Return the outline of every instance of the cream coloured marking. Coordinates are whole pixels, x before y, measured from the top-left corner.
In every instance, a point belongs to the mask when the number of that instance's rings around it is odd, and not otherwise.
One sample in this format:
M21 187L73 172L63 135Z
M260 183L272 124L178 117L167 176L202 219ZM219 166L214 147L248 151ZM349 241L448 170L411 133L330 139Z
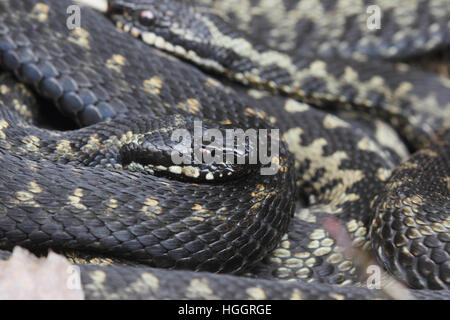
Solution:
M311 252L305 251L303 252L283 252L282 254L278 253L277 256L272 256L269 258L271 262L279 266L276 272L276 277L280 279L291 280L298 278L299 279L307 279L311 277L312 273L312 269L317 261L315 257L311 257ZM325 258L328 263L337 264L342 264L343 256L339 247L332 247L335 241L327 237L320 240L313 240L312 244L310 248L315 249L312 253L317 257L329 256ZM352 261L347 260L351 267ZM347 283L352 284L353 282L349 280ZM318 229L318 233L322 232Z
M34 181L30 181L29 184L29 188L28 190L33 193L36 194L38 194L42 192L42 190L38 184Z
M334 240L331 238L328 237L322 240L321 241L321 245L326 247L330 247L334 244Z
M117 54L113 54L111 58L109 58L106 62L106 67L109 69L116 71L117 73L121 73L122 72L122 68L125 64L126 63L126 59L124 56Z
M442 177L444 178L440 178L445 182L446 182L448 191L450 192L450 177Z
M332 250L332 248L330 247L320 247L313 251L313 253L315 256L323 256L329 254Z
M146 286L146 287L150 286L154 291L158 290L159 286L159 281L157 277L151 273L150 272L146 272L141 275L141 279L142 279Z
M6 135L3 130L4 129L8 128L9 126L9 124L4 119L0 119L0 139L6 139Z
M347 271L351 269L353 264L352 263L351 261L346 260L344 261L338 265L338 269L341 271Z
M114 264L114 260L110 258L101 258L97 257L87 258L82 258L78 256L76 252L65 252L64 254L65 256L70 262L80 264L92 264L102 266L108 266Z
M73 195L69 195L67 199L68 199L70 205L78 209L83 210L87 210L87 207L81 203L81 199L83 196L83 190L80 188L75 189L75 190Z
M396 152L400 156L403 161L409 156L409 153L404 143L403 143L398 135L392 127L384 122L376 119L375 124L376 128L375 133L375 138L380 145L387 147Z
M204 208L203 207L201 204L194 204L194 205L191 209L198 212L206 212L208 211Z
M304 259L308 258L311 254L308 252L298 252L300 253L295 253L294 256L298 258Z
M310 234L309 238L312 240L319 240L325 238L326 234L325 230L320 228L321 229L316 229Z
M96 271L89 273L89 275L91 279L95 284L100 285L102 286L106 279L106 275L104 271L100 270L96 270Z
M81 148L81 151L87 153L91 153L101 149L102 147L105 148L97 137L97 134L94 134L88 138L88 142Z
M34 96L34 94L30 91L31 90L22 83L17 83L16 86L21 90L22 94L30 98L33 98Z
M382 181L387 181L390 177L392 173L392 170L387 169L383 168L379 168L377 171L376 175L379 180Z
M193 212L191 216L186 219L190 219L202 222L206 220L204 219L207 218L211 217L214 213L214 211L206 209L200 204L194 204L194 206L190 209L194 211ZM217 215L216 217L222 220L223 220L226 218L221 215Z
M20 191L16 192L16 197L18 201L13 201L18 205L25 205L38 208L41 205L34 200L34 195L31 190L29 191Z
M302 112L306 111L310 109L310 107L309 105L305 103L299 102L293 99L287 99L284 107L287 112L293 113L298 112Z
M307 247L310 249L314 249L318 248L320 244L319 241L315 240L314 240L310 242Z
M327 114L329 115L326 115L323 121L323 126L328 129L334 129L340 127L348 127L350 126L349 123L343 120L338 117L331 114Z
M357 221L354 219L353 219L346 223L348 232L351 233L355 232L360 225L362 225L361 222Z
M249 107L245 109L245 111L247 116L256 116L261 119L268 119L271 123L275 123L276 122L276 118L272 116L270 117L268 117L266 112L262 110L256 110L252 108Z
M222 87L222 84L213 78L208 77L205 83L206 86L209 87Z
M49 10L49 6L45 4L41 3L37 3L33 8L30 14L30 15L32 18L37 20L42 23L43 22L47 21L48 17Z
M259 287L251 287L246 289L246 293L247 293L250 300L263 300L267 299L267 297L263 289Z
M38 137L34 136L27 136L23 138L22 141L24 143L24 147L25 147L27 151L34 152L38 151L40 146L40 140Z
M442 224L445 228L450 229L450 216L447 216L442 223Z
M295 39L297 23L295 22L306 19L313 19L318 40L327 37L334 46L338 45L338 40L344 38L345 17L353 15L357 18L356 24L362 26L366 25L367 14L360 14L365 12L366 6L363 1L357 0L351 1L342 1L336 2L335 8L331 11L324 10L324 8L319 1L300 1L297 6L288 10L284 9L283 2L279 1L270 4L270 1L262 1L259 8L258 12L264 13L270 20L272 16L278 17L274 25L278 27L272 32L282 32L283 35L291 36L285 42L295 43ZM401 23L407 23L409 20L403 18L414 17L416 10L415 4L405 2L394 7L391 1L378 1L374 4L380 5L382 12L388 9L392 11L396 19L398 18ZM367 40L360 45L367 45L367 42L376 42L377 38L372 35L371 30L365 28L361 28L362 36L362 40ZM407 24L405 26L411 33L414 29L413 25ZM286 45L288 49L294 49L290 46ZM271 15L274 10L277 14ZM341 47L346 44L341 42Z
M298 269L303 267L304 266L304 262L302 259L296 258L289 258L284 261L283 265L290 269ZM280 263L281 265L281 261L280 259Z
M406 161L400 164L400 165L396 167L396 170L398 170L413 169L418 168L418 165L419 164L408 161Z
M110 199L104 204L108 207L112 209L116 209L118 206L118 201L116 199L112 198Z
M280 243L280 246L285 249L289 249L290 247L290 242L287 238L287 235L285 235L282 239Z
M140 34L144 42L159 49L172 53L206 67L223 73L226 71L221 65L214 60L203 58L198 56L197 53L191 50L187 51L182 47L177 45L173 45L165 40L161 37L151 32L144 32ZM139 32L137 29L133 29L129 24L123 25L117 24L118 28L123 28L124 32L128 32L135 36L137 36ZM186 32L182 35L186 38L194 38L188 34L189 30L183 29ZM164 56L172 61L176 59L172 56ZM155 52L157 54L159 53Z
M389 166L394 167L395 165L396 164L392 162L391 158L387 152L383 149L373 140L367 137L364 137L358 142L357 147L361 150L366 151L370 151L375 153L381 157L383 158L383 159Z
M143 89L148 93L156 95L160 93L160 89L162 88L163 84L163 82L161 78L157 76L154 76L149 79L143 81Z
M159 288L159 281L157 277L153 274L149 272L146 272L141 274L137 280L122 288L118 288L120 289L112 295L116 295L119 300L122 295L122 291L124 294L129 291L134 292L145 293L149 291L149 288L152 293L156 293ZM112 299L114 298L109 298Z
M304 279L310 277L311 271L312 273L311 269L305 267L300 269L295 272L296 277L301 278L299 279Z
M311 268L314 268L316 261L316 256L324 259L329 263L335 264L336 268L340 270L337 265L338 263L344 272L350 272L354 263L350 260L344 260L342 253L342 249L338 246L334 246L335 242L332 238L328 237L326 231L322 228L316 228L309 236L311 241L307 247L312 251L295 252L295 248L289 250L290 246L284 246L280 243L268 259L273 263L280 266L276 270L276 277L280 279L294 279L296 278L305 279L309 278L312 274ZM366 239L367 230L361 222L353 219L347 225L355 246L364 248L368 248L369 243ZM289 243L285 234L283 242ZM348 279L347 283L351 284L354 282ZM323 208L317 211L323 212ZM324 207L319 205L317 207Z
M425 155L431 157L438 157L438 153L437 153L434 151L430 149L422 149L416 152L418 153L415 154L420 154Z
M253 89L249 89L247 92L248 95L256 99L261 99L265 97L270 95L270 93L266 91L254 89L252 88Z
M108 3L107 0L76 0L74 1L80 4L89 6L101 12L107 12L108 7Z
M144 212L148 217L154 218L158 215L162 213L162 207L159 206L159 203L157 199L152 198L148 197L144 202L144 204L141 208L140 211Z
M212 21L211 21L206 17L201 16L200 18L208 27L212 36L211 41L213 45L218 45L236 51L240 56L249 58L253 61L258 61L262 66L275 65L287 70L290 74L294 74L297 69L289 56L280 53L276 51L270 50L263 53L259 53L254 49L252 44L245 39L241 38L232 38L223 34ZM180 32L184 32L182 29Z
M256 201L260 201L264 199L266 196L265 186L261 184L258 184L256 187L256 191L252 192L251 195Z
M107 291L108 287L103 284L107 279L106 275L102 270L98 270L93 272L89 273L90 278L92 279L92 283L86 284L86 289L91 290L95 292L99 291L99 295L108 297L108 299L117 300L129 296L130 293L135 293L146 294L150 298L156 293L159 288L159 280L153 273L147 272L140 274L138 278L133 282L128 283L126 286L118 288L114 288L114 291Z
M192 299L204 298L207 299L219 299L219 297L215 295L213 291L210 287L209 285L209 281L206 279L199 278L195 278L190 281L190 283L186 289L186 297Z
M334 299L337 300L344 300L345 298L346 297L340 294L334 293L330 293L329 296Z
M74 154L71 147L71 143L69 140L63 139L58 141L55 148L56 150L56 154L60 155L59 156L59 157L64 156L74 156Z
M16 194L17 199L21 201L26 202L33 199L34 198L33 194L25 191L18 191Z
M435 132L435 128L424 120L422 116L426 110L426 115L430 114L443 120L443 124L442 127L450 127L450 102L445 103L439 103L435 92L430 92L422 96L411 96L412 106L418 111L416 116L410 116L408 120L414 125L420 126L421 129L425 130L428 134L432 136Z
M337 208L342 204L348 201L354 201L359 199L358 195L353 193L347 194L346 190L358 181L362 180L365 176L361 170L344 170L339 168L343 159L347 159L347 153L338 151L328 156L323 155L323 148L328 144L324 138L319 138L315 140L308 146L301 145L301 135L304 131L299 128L294 128L287 131L283 136L284 141L288 144L288 148L295 155L297 167L306 160L310 159L310 165L308 169L301 178L305 181L311 181L318 170L322 169L326 171L321 177L311 183L315 190L320 190L321 187L336 180L342 182L337 184L331 189L326 192L322 195L324 199L330 200L329 205L323 209L329 208L328 213L338 213L342 211L342 208Z
M130 171L141 172L149 173L150 174L154 174L155 169L156 169L154 166L150 165L143 165L135 162L131 162L131 163L125 166L124 168ZM160 171L167 171L167 168L162 166L158 166L158 168L156 168Z
M290 300L302 300L302 292L298 289L294 289L289 299Z
M342 254L340 253L333 253L329 257L328 256L326 261L329 263L334 264L340 263L343 259L344 258Z
M378 45L380 40L372 31L366 27L367 13L366 15L367 4L362 0L336 1L334 10L326 10L320 1L298 1L296 6L287 8L282 0L261 0L256 4L243 0L231 0L214 2L214 13L226 18L228 13L233 13L235 21L240 29L248 30L252 19L263 15L273 27L268 35L268 40L271 45L287 51L295 49L298 21L311 20L314 24L314 38L310 40L315 42L319 52L334 47L341 51L351 49L345 41L345 25L347 16L352 16L356 18L355 25L360 26L361 38L356 44L356 48L365 48ZM398 22L402 29L394 34L393 46L385 48L387 53L395 53L395 43L401 32L400 40L406 37L417 39L418 31L413 22L417 14L417 2L401 0L401 5L398 1L394 2L387 0L379 0L373 3L380 7L382 12L391 12L393 21ZM430 12L435 20L441 19L447 10L444 5L429 4ZM430 46L440 37L434 37L425 45ZM432 28L437 34L439 25ZM202 0L202 2L210 3L210 0ZM325 38L329 40L325 42L319 40ZM360 56L356 50L355 56Z
M185 101L186 102L179 102L177 105L179 108L192 114L197 114L200 110L200 102L196 99L192 98L190 98Z
M0 94L5 95L9 93L10 92L10 88L5 85L1 84L3 85L0 85Z
M191 166L185 166L187 167L182 167L182 172L185 176L194 178L198 178L200 176L200 172L199 169Z
M32 115L32 113L28 105L20 103L19 100L15 99L12 100L12 101L14 109L22 116L27 119L31 119Z
M176 174L182 174L182 167L180 166L171 166L169 167L168 168L169 172Z
M384 84L384 80L378 76L373 77L367 81L362 81L356 78L358 73L348 66L341 78L337 78L327 72L325 62L320 60L313 61L308 68L298 69L289 56L280 52L271 50L267 50L263 52L259 52L253 48L252 44L245 39L241 38L232 38L222 33L207 17L198 16L208 27L212 36L211 43L218 46L233 50L240 56L248 58L253 61L257 61L258 65L264 67L275 65L287 71L293 80L292 86L281 86L280 89L290 94L294 94L306 98L305 94L301 89L303 83L312 76L323 80L325 84L325 92L321 93L314 93L312 98L314 101L322 99L329 100L336 99L343 102L347 101L346 97L340 94L342 85L347 84L354 84L357 80L359 89L357 94L354 98L355 103L371 107L372 103L370 97L370 92L376 91L386 97L390 103L389 108L390 112L397 114L401 111L396 104L397 99L406 95L398 96L386 86L379 84ZM246 82L248 80L254 83L265 83L271 87L276 87L276 84L260 77L256 68L250 72L243 74L230 74L238 80ZM193 36L192 40L200 41ZM185 34L185 30L183 30L183 35Z
M326 73L322 72L325 65L321 61L317 61L310 65L310 71L306 72L302 75L300 72L296 72L295 75L297 83L298 84L293 86L300 88L301 83L311 75L321 77L324 79L327 84L328 92L323 94L317 94L313 100L319 100L322 98L328 99L337 98L342 101L346 100L345 96L339 96L339 91L334 89L339 88L345 83L354 84L358 81L358 86L361 89L358 96L355 98L355 102L364 104L368 107L372 106L371 100L369 95L371 91L377 91L388 99L389 103L388 111L394 114L398 114L402 111L398 107L397 103L400 98L411 98L412 100L419 97L413 97L408 94L406 94L404 89L397 90L397 88L390 89L379 84L384 84L383 79L377 76L373 77L365 82L357 80L357 73L350 68L346 69L343 76L338 79L331 79L330 76L323 78ZM357 8L361 8L361 4L353 6L349 6L339 3L334 11L344 8L353 12ZM223 45L223 40L228 38L218 31L213 33L213 36L217 37L217 43ZM257 74L250 73L245 76L252 81L261 82ZM292 91L298 95L302 96L304 93L299 89L293 90L286 87L282 89L289 93ZM282 4L272 7L271 16L276 15L277 9L282 8ZM236 39L236 48L242 41L245 44L245 39ZM246 80L242 74L238 74L235 78L240 78L240 80ZM431 107L435 108L438 106L435 102ZM191 35L192 40L196 40L195 35ZM237 48L237 51L246 51L241 48ZM366 35L366 39L371 37L370 33ZM304 2L301 2L300 7L304 6ZM337 31L340 28L330 28ZM320 12L328 14L328 12L323 12L319 9ZM337 20L333 18L333 24ZM258 53L257 54L263 55L266 53ZM320 5L314 7L320 8ZM329 33L329 27L326 32ZM409 7L407 11L412 9ZM262 61L258 58L258 62ZM253 55L253 52L248 54ZM202 17L200 17L206 19L208 18ZM245 45L240 45L244 47Z
M312 211L307 208L302 208L300 209L295 211L294 217L295 217L303 221L311 223L315 223L316 222L316 218Z
M280 248L276 248L272 253L272 255L276 257L283 258L290 257L291 255L290 251L286 249Z
M308 267L313 268L317 261L318 260L314 257L312 257L310 258L305 261L305 265Z
M76 44L86 49L90 50L89 36L89 32L86 30L82 28L75 28L67 39L71 42Z

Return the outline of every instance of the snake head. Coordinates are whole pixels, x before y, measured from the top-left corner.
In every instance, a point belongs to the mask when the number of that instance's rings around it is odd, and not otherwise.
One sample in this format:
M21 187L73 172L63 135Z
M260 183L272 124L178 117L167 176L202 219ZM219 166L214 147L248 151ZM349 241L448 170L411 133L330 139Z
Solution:
M160 118L150 119L146 122L150 129L142 133L132 135L128 142L123 145L120 150L120 161L126 169L159 176L175 178L179 180L199 182L211 182L231 180L252 174L261 166L251 162L250 157L257 154L257 147L253 141L238 138L229 135L232 125L217 123L211 120L199 119L192 116L175 115ZM226 141L222 139L228 137Z
M171 53L196 64L221 73L229 69L231 64L237 59L234 51L221 46L222 38L221 32L228 34L236 32L229 25L220 19L217 15L213 15L206 9L200 6L195 6L187 1L138 0L109 0L107 15L116 23L117 27L150 45L164 51ZM214 32L215 28L220 28L220 33Z

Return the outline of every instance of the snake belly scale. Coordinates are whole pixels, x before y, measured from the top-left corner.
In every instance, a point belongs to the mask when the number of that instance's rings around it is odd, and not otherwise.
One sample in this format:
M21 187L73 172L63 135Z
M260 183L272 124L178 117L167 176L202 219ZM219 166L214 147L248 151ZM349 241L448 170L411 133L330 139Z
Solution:
M379 59L367 68L362 60L349 56L333 60L310 59L293 51L272 49L273 45L232 27L226 19L206 10L215 6L174 1L112 1L109 16L81 7L81 28L70 30L66 25L68 1L30 0L0 0L0 159L2 174L0 181L0 247L5 251L19 245L41 254L50 248L59 252L118 259L110 265L81 264L83 287L88 298L262 298L276 299L319 298L333 299L386 297L384 292L361 287L358 266L323 224L332 217L341 220L355 247L375 252L388 271L411 287L410 293L417 298L446 298L449 290L449 117L449 81L427 72ZM211 168L171 168L164 153L171 149L168 137L177 127L191 131L194 120L203 120L206 128L281 129L281 140L276 175L262 176L247 168L214 167L217 172L207 174ZM62 115L71 123L70 130L56 130L41 123L40 112ZM446 48L446 29L442 26L443 14L431 9L427 11L438 27L430 28L440 35L436 49ZM292 64L260 63L235 46L237 42L261 56L291 60ZM410 158L401 138L419 151ZM301 74L312 63L312 72ZM424 49L416 44L415 53ZM10 253L0 251L2 259ZM138 20L142 11L146 20Z

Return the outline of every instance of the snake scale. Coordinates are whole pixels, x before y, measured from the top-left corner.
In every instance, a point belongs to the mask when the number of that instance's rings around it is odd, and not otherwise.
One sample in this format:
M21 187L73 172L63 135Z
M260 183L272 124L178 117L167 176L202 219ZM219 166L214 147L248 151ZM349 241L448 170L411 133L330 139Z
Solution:
M74 3L67 0L0 0L0 249L0 258L6 259L17 244L42 255L49 249L69 255L80 266L83 289L88 299L162 298L215 299L366 299L386 297L386 291L365 288L361 267L329 227L329 221L339 220L356 249L372 252L388 272L411 288L408 293L417 298L449 298L450 269L449 208L450 146L450 83L447 78L398 62L402 59L448 49L450 34L448 24L450 13L445 1L406 1L394 7L383 1L373 2L382 8L384 27L375 32L365 31L365 5L355 1L216 1L134 0L110 1L107 14L81 7L81 28L67 28L67 8ZM275 175L261 175L250 166L201 166L197 168L170 166L167 154L173 147L168 136L176 129L194 130L192 122L202 119L204 128L279 129L281 137Z

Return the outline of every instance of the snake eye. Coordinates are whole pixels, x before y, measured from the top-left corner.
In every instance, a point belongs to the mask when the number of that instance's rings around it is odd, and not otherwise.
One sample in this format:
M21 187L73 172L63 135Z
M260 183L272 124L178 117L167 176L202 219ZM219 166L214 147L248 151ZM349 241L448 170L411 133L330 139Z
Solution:
M144 10L139 13L139 23L144 26L150 26L155 23L156 19L156 17L152 11L148 10Z

